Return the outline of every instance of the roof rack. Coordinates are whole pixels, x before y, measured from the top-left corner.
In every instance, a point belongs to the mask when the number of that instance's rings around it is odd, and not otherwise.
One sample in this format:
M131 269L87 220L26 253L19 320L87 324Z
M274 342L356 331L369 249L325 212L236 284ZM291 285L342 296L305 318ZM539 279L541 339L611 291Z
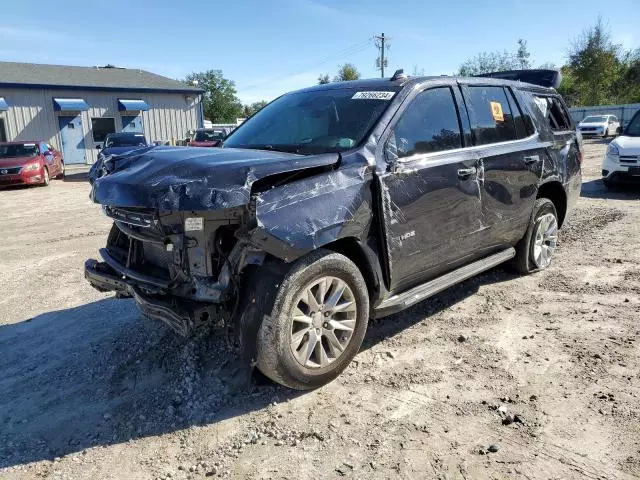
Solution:
M560 70L540 69L533 69L529 70L513 70L487 73L474 76L477 77L484 77L518 81L537 85L549 88L558 88L562 80L562 76Z

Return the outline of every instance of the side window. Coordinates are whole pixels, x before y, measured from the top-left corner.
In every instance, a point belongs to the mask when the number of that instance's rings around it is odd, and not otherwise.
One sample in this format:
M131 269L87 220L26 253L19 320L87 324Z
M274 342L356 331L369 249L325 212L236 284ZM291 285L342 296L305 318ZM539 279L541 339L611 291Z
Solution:
M483 86L470 86L468 89L470 98L469 98L475 117L475 121L471 128L477 145L482 145L507 141L514 140L518 138L513 117L508 100L503 87Z
M510 88L506 88L507 96L510 109L512 113L513 120L517 136L518 139L524 138L532 134L533 130L531 120L524 115L519 105L514 96L513 92Z
M460 148L462 144L461 130L457 110L450 87L439 87L420 92L402 114L395 126L387 145L387 151L389 155L401 158L421 153L428 153Z
M557 131L567 130L571 128L571 123L569 115L560 99L554 96L535 96L536 103L540 108L543 114L547 119L552 130Z

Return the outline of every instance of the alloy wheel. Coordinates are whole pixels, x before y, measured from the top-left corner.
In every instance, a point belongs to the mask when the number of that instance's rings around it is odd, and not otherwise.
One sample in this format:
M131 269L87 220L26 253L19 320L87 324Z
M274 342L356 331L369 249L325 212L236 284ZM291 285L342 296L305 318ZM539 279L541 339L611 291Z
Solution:
M538 220L534 236L535 239L533 247L532 258L537 268L545 268L550 264L552 256L557 244L558 225L556 217L551 213L547 213Z
M311 282L303 289L293 307L290 337L290 344L293 355L300 364L307 368L314 369L325 367L340 357L350 343L355 328L357 315L357 308L354 294L346 282L336 277L325 276Z

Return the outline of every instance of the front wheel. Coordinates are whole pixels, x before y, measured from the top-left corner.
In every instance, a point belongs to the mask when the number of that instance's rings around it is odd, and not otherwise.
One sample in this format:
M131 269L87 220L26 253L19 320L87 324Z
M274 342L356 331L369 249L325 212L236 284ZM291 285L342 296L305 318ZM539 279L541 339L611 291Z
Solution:
M46 166L43 169L43 181L41 185L44 186L48 186L50 183L50 179L49 172Z
M286 274L277 292L272 311L266 313L258 334L257 351L257 366L266 376L279 383L294 389L305 390L319 387L335 379L348 365L359 350L366 331L369 315L369 297L365 281L355 264L343 255L325 250L318 250L299 260Z
M534 207L534 214L525 235L516 246L516 255L514 260L514 264L517 270L522 273L529 273L547 268L550 265L553 254L557 245L557 241L559 225L556 209L552 201L545 198L540 198L536 200Z

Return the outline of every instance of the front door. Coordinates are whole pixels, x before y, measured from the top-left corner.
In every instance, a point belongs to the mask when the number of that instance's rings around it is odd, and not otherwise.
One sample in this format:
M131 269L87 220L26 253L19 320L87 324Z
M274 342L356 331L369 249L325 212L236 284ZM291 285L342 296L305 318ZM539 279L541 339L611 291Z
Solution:
M143 133L143 127L141 114L136 116L121 116L122 122L122 132L139 133Z
M61 137L62 150L66 164L82 164L86 163L86 154L84 140L84 136L81 115L76 116L62 116L58 117Z
M483 165L484 177L482 184L482 218L486 228L485 236L482 240L486 247L493 250L514 245L524 234L528 226L535 201L546 150L535 136L530 119L526 118L511 89L500 86L467 85L462 88L469 111L475 149Z
M453 90L449 86L429 89L419 93L399 116L385 144L385 155L390 169L379 175L388 265L388 280L391 291L399 291L432 278L476 258L477 240L482 231L480 183L483 173L475 152L464 147L459 111L463 112L462 108L457 108Z

